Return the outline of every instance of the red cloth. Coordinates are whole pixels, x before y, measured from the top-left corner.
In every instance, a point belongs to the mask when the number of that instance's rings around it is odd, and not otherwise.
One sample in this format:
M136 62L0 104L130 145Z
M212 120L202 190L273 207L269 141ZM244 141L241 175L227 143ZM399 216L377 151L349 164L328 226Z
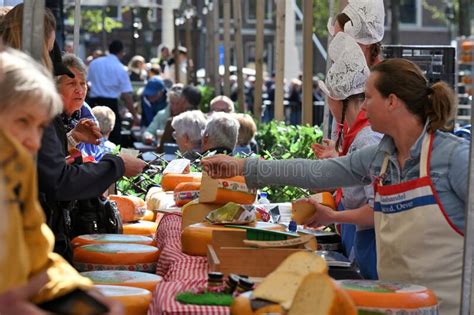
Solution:
M360 111L356 118L355 123L354 121L353 125L349 128L346 122L343 128L344 132L342 146L342 150L338 156L343 156L347 155L348 151L356 136L362 129L366 127L370 124L366 116L366 111ZM342 188L337 188L336 193L335 200L337 208L342 200L343 195Z
M170 213L163 216L157 230L156 238L157 242L157 247L162 249L157 265L157 274L163 277L163 281L159 284L153 293L153 297L148 311L148 315L162 314L172 315L197 314L225 315L230 314L229 308L221 306L210 306L188 305L179 303L175 299L176 294L197 287L204 287L207 283L208 264L206 257L189 256L181 252L181 213Z

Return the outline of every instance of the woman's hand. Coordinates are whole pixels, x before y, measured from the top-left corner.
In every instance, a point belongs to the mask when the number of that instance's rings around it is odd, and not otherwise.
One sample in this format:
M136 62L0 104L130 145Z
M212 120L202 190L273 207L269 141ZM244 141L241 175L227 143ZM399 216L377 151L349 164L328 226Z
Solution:
M100 143L101 136L100 130L93 120L89 119L81 119L76 126L72 131L72 135L77 142L80 142L92 144L96 144Z
M203 170L208 173L210 177L215 178L227 178L235 176L243 175L245 159L231 157L227 155L222 154L218 154L218 155L207 157L201 160L201 164L203 165Z
M326 226L335 223L336 219L337 211L336 211L329 207L322 205L316 201L311 198L307 198L306 201L314 206L316 210L313 216L303 223L307 226L314 227Z
M99 291L96 289L91 289L87 291L88 294L106 306L109 310L109 312L105 314L116 315L121 315L125 314L124 308L122 304L105 296Z
M322 144L312 144L312 148L314 153L316 157L320 159L324 159L338 157L338 154L335 148L335 142L332 140L327 139L323 139Z
M30 279L26 285L13 289L12 289L0 294L0 314L30 315L45 315L48 314L29 301L34 296L46 285L49 280L48 273L44 272Z

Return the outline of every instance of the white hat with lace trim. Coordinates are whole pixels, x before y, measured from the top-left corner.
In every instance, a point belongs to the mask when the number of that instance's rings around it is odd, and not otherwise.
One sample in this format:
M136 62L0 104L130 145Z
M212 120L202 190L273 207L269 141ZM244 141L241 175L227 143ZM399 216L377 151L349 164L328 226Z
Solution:
M342 12L346 14L351 20L344 25L344 31L350 35L359 43L367 45L379 42L383 39L384 33L384 25L385 13L383 0L350 0ZM334 28L334 19L330 18L328 21L328 30L330 34L334 36L335 31Z
M370 73L363 53L360 47L354 39L348 34L340 31L334 38L329 47L329 55L333 62L326 76L325 82L319 80L319 86L324 94L335 100L342 100L346 99L350 96L364 92L366 83Z

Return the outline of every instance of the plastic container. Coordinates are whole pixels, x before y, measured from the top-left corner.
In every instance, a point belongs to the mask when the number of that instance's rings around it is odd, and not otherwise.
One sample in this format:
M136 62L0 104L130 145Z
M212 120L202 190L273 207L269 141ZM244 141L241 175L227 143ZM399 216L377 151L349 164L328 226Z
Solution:
M270 200L267 198L268 196L269 195L265 192L260 192L258 202L258 204L270 204Z

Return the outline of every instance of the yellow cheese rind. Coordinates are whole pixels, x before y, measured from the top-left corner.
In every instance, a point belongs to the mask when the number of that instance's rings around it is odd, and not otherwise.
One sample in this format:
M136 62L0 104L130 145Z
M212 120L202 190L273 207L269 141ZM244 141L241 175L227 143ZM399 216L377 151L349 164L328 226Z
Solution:
M207 173L203 173L199 198L201 203L216 203L225 204L229 202L234 202L240 204L253 204L256 197L256 191L247 188L244 176L238 176L225 179L214 179L208 176Z

